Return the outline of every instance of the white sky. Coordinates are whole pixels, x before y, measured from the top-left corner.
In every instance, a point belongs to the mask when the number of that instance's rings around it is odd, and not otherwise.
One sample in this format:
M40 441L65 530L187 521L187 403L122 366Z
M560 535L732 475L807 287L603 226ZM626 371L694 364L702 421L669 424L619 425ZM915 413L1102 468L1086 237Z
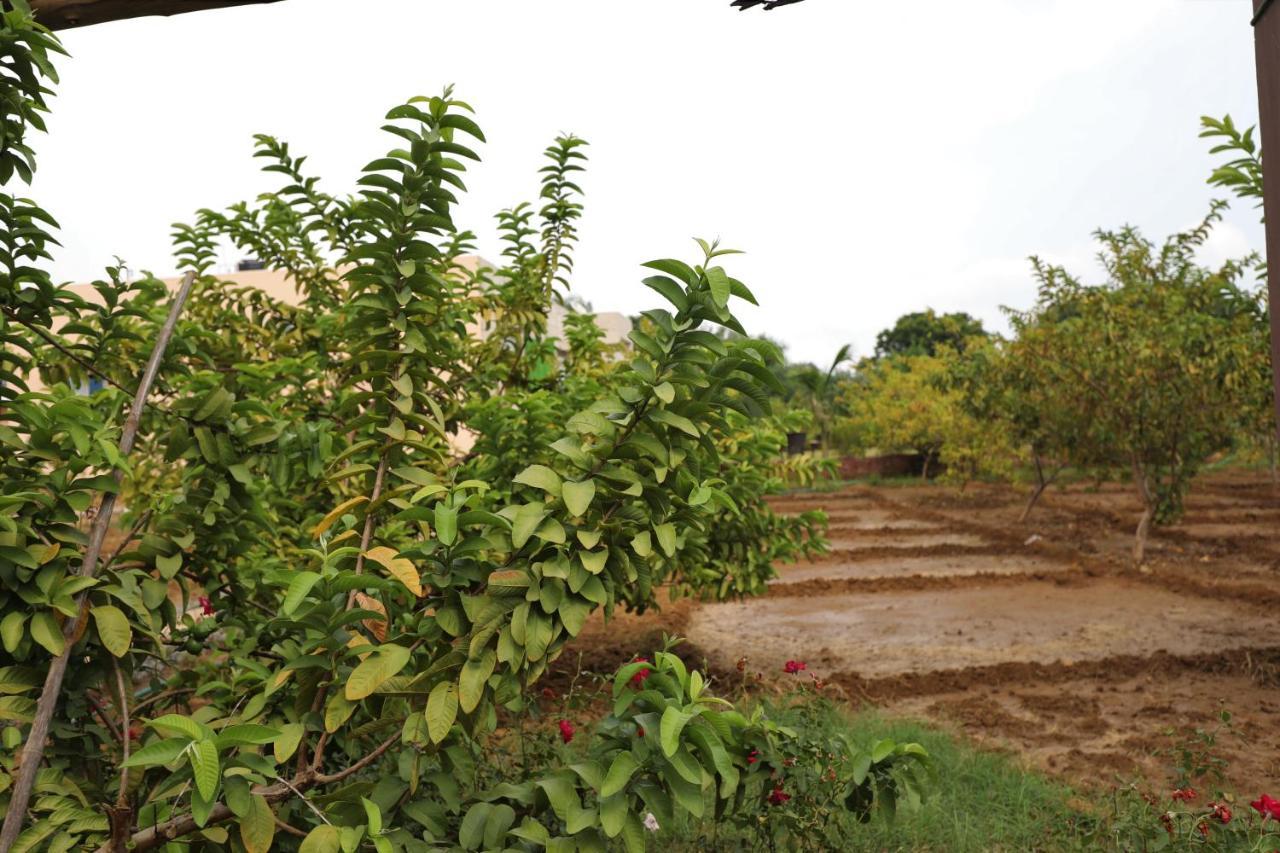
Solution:
M118 254L133 268L172 273L167 227L201 207L221 207L276 185L251 156L253 132L267 132L289 141L333 192L348 192L361 166L394 145L378 128L385 110L415 94L434 94L453 81L489 137L456 221L480 234L482 254L497 256L492 213L536 195L541 151L559 131L572 131L593 143L574 291L602 310L638 311L655 303L637 264L655 257L693 258L692 236L718 237L749 254L730 259L729 270L753 288L763 307L740 312L749 329L784 339L793 358L826 362L842 342L869 354L877 332L905 312L965 310L1002 329L1001 304L1027 307L1035 294L1025 257L1034 253L1092 272L1091 230L1133 222L1156 239L1198 220L1215 194L1204 182L1213 162L1197 135L1199 115L1231 112L1242 125L1257 121L1249 0L972 0L968 2L815 0L770 12L735 13L725 0L287 0L273 5L113 23L66 33L62 77L34 194L63 226L54 277L85 281ZM1237 203L1206 253L1212 261L1263 247L1258 212Z

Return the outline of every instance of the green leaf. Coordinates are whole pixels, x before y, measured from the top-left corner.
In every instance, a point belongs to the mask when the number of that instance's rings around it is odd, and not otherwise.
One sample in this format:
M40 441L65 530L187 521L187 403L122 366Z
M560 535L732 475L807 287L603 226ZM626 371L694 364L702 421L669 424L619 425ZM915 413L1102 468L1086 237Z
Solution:
M600 798L607 798L622 791L639 766L631 752L619 752L613 761L602 785L599 794Z
M648 417L655 421L671 426L694 438L700 437L701 433L695 424L690 420L667 409L656 409L648 413Z
M283 763L289 759L296 751L305 732L305 726L300 723L290 723L280 727L280 734L273 743L273 752L277 762Z
M194 740L207 739L210 735L209 729L188 717L176 714L167 714L149 721L148 725L158 731L165 732L187 737Z
M460 709L465 713L470 713L479 705L487 680L496 667L496 652L488 647L478 658L468 660L463 666L459 678L458 693Z
M624 795L620 794L606 797L602 795L599 801L599 816L602 828L607 836L611 838L616 837L622 830L629 812L628 798Z
M342 726L355 710L356 705L347 699L344 692L334 691L325 705L324 722L325 730L331 734L335 732Z
M240 836L247 853L269 853L275 833L275 825L271 808L263 796L255 794L251 798L251 806L247 815L243 816L240 821Z
M604 568L607 562L609 552L606 550L598 551L580 551L579 556L584 568L593 575L598 575Z
M6 651L12 654L17 649L23 638L26 619L26 614L20 611L15 610L8 613L0 622L0 639Z
M668 758L674 755L680 746L680 734L693 715L692 713L683 711L673 706L669 706L664 710L660 723L660 742L664 753Z
M429 695L425 714L430 738L433 743L439 744L446 738L456 718L459 706L457 686L452 682L442 682L434 687Z
M299 853L340 853L341 848L340 841L340 832L336 827L329 825L322 825L313 829L302 842L299 849Z
M655 526L654 531L659 544L665 554L669 557L673 556L676 552L677 536L674 525L670 523L666 523Z
M669 382L665 381L653 387L654 394L664 403L669 404L674 401L675 391L674 386Z
M119 608L111 605L104 605L91 608L91 613L103 645L112 655L118 658L125 656L129 650L132 638L132 632L127 617Z
M446 546L452 546L457 539L457 526L458 512L456 508L448 506L442 501L435 505L434 516L436 534L440 542Z
M644 853L646 848L645 839L645 831L638 815L632 813L627 816L622 836L627 853Z
M483 842L485 825L492 807L489 803L480 802L472 805L464 817L459 829L458 842L464 850L479 850Z
M512 544L514 548L521 548L528 540L539 526L546 513L544 504L537 502L522 505L517 508L512 527Z
M122 766L129 767L144 767L169 764L182 755L192 741L185 738L177 738L157 741L132 752L128 761Z
M193 778L197 789L205 800L212 801L216 795L221 775L221 770L217 748L214 742L206 739L194 742L187 754L192 768Z
M155 564L160 574L164 579L169 580L173 579L181 569L183 560L183 553L179 551L169 555L157 555L155 558Z
M346 682L345 693L347 699L354 702L365 698L370 695L387 680L400 672L407 664L411 656L410 649L396 644L388 644L379 647L355 668Z
M216 742L220 749L228 747L250 744L255 745L262 745L274 742L282 734L279 729L257 724L234 724L221 729L217 735Z
M561 477L552 469L544 465L536 464L527 467L514 477L515 482L537 488L557 497L561 496L562 484Z
M322 575L309 571L303 571L295 574L288 587L281 609L282 613L287 616L292 615L300 605L314 586L320 581Z
M55 657L61 655L65 647L65 641L61 630L53 614L49 611L39 611L31 617L31 634L33 639Z
M652 552L652 541L649 531L642 531L632 538L631 545L635 553L641 557L648 557Z
M513 808L506 804L497 804L492 807L485 825L483 841L484 849L489 850L501 850L507 846L502 843L515 820L516 814Z
M589 479L579 482L565 482L562 488L564 504L573 516L582 516L587 511L596 493L596 488L594 480Z

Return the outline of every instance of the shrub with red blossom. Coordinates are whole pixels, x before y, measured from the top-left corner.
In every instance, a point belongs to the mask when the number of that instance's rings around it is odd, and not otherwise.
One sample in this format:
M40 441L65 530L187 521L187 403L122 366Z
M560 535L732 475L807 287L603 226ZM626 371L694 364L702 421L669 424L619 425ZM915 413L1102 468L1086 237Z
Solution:
M559 732L563 742L567 744L573 740L575 733L575 729L571 722L561 719L558 723Z
M786 674L796 674L807 669L807 666L805 662L796 660L789 660L785 662L783 669Z

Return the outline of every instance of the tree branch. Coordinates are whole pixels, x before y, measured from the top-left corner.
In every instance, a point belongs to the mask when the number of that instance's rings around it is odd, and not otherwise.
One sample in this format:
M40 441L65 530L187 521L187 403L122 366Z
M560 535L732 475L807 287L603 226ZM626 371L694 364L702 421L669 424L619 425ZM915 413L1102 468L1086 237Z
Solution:
M168 16L210 9L220 9L234 6L278 2L278 0L31 0L30 4L39 22L53 30L59 30L145 16Z
M10 850L21 831L57 704L76 637L81 633L88 615L86 590L78 595L75 603L76 617L65 622L63 632L64 650L51 662L37 706L35 715L20 757L20 763L0 834L0 853ZM195 274L188 271L172 301L167 318L158 335L121 433L119 451L121 457L128 456L134 445L147 397L159 371L160 363L195 280ZM99 558L111 521L116 492L106 492L101 500L79 571L79 576L91 578L97 574ZM122 471L118 467L113 475L117 483L121 481Z

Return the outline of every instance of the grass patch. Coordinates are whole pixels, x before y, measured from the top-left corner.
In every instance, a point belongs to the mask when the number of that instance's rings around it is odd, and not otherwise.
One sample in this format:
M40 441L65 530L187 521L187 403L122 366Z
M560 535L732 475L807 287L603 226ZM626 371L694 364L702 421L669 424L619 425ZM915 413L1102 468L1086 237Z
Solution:
M878 811L868 823L860 823L850 814L837 809L829 818L826 841L807 845L785 841L777 844L777 850L916 851L943 851L952 852L1052 850L1079 847L1077 829L1083 816L1068 805L1074 795L1068 786L1022 768L1007 756L980 750L942 731L915 722L888 719L873 711L850 714L831 703L789 709L766 701L768 714L782 724L843 737L865 749L886 737L898 743L917 742L929 752L932 774L923 803L914 808L899 808L892 818ZM759 835L703 819L675 827L659 839L659 848L678 851L730 851L765 849Z

